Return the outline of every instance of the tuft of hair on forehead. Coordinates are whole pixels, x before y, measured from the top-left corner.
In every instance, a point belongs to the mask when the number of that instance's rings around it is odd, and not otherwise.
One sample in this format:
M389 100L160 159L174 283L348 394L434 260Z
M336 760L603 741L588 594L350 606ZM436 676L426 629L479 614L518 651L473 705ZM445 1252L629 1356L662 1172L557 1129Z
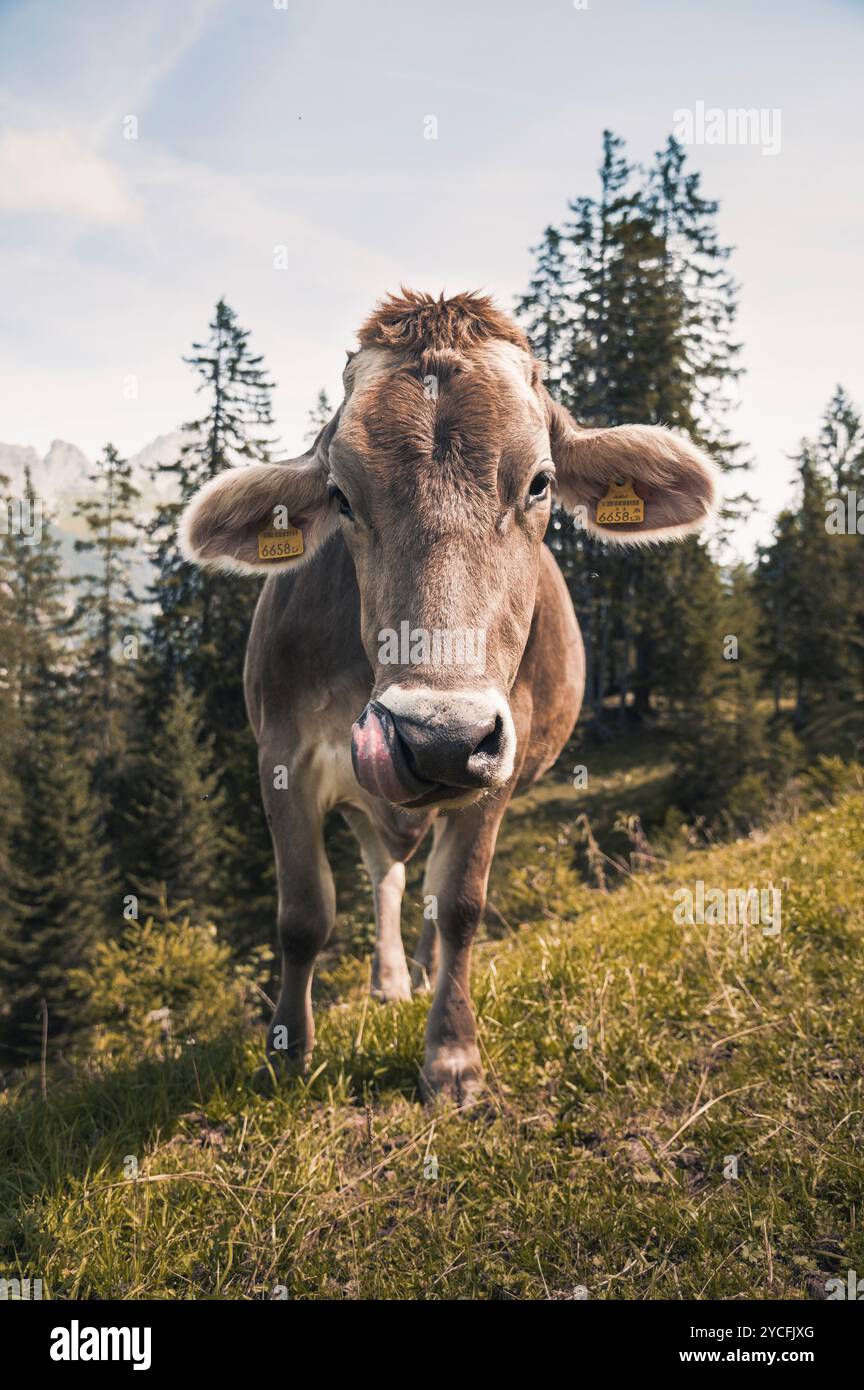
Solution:
M412 353L437 352L449 350L460 352L485 341L502 339L530 352L526 337L509 316L497 307L490 297L474 292L461 293L445 300L443 293L437 298L427 293L410 290L402 286L400 295L389 295L379 303L359 331L358 337L362 347L375 346L402 349Z

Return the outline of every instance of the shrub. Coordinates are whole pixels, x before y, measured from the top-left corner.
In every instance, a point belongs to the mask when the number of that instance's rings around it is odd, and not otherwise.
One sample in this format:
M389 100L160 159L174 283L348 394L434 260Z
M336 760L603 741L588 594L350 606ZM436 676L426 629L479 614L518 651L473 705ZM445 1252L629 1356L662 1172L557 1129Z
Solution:
M213 1040L247 1026L256 1010L252 978L264 972L267 949L257 951L239 965L212 923L194 922L182 906L170 908L163 897L143 922L129 921L118 940L98 944L92 968L74 972L76 989L86 999L85 1012L89 1026L85 1046L91 1056L131 1063L146 1057L161 1059L177 1056L189 1043Z

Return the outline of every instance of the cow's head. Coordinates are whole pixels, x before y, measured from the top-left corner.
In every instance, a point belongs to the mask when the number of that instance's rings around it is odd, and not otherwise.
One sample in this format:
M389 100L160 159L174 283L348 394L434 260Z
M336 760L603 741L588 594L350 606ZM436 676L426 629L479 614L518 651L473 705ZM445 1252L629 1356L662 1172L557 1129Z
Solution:
M486 298L468 294L445 300L406 291L381 305L360 331L360 347L345 366L343 404L307 454L289 463L243 467L220 475L193 499L183 520L182 541L187 558L232 570L266 573L308 564L338 531L355 564L361 602L362 641L374 674L373 696L354 724L352 749L357 779L366 789L407 808L464 803L504 785L513 773L516 743L509 698L531 626L542 543L555 493L592 533L614 543L635 545L679 538L699 529L713 513L716 495L715 468L689 441L661 428L642 425L585 431L548 395L522 332ZM302 532L303 555L268 559L258 540L276 522ZM623 482L642 518L603 524L601 502ZM327 549L317 561L323 585L327 583Z

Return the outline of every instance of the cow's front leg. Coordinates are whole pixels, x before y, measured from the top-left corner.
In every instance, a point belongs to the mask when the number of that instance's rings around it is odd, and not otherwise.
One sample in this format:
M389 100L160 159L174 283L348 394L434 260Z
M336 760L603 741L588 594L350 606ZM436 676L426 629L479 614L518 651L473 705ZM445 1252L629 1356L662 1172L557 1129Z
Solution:
M280 993L268 1034L267 1052L270 1063L303 1067L315 1043L311 998L312 977L316 958L330 936L335 918L335 892L332 874L324 849L323 826L316 817L307 819L294 813L293 807L289 813L271 813L271 830L275 847L278 888L278 932L282 964Z
M436 898L439 956L434 994L427 1024L425 1059L421 1074L421 1088L426 1101L445 1094L461 1106L470 1106L482 1090L483 1070L477 1040L477 1028L471 1000L469 977L473 938L484 911L488 881L498 830L509 797L506 791L465 810L441 817L427 872L428 891Z

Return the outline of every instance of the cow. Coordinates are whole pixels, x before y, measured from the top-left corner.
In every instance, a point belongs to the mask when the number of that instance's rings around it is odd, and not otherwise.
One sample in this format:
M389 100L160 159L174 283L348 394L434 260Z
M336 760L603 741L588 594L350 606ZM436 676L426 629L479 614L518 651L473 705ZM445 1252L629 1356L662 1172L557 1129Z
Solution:
M200 565L266 576L245 653L245 698L257 742L262 793L277 863L281 988L267 1039L270 1062L304 1066L314 1045L311 987L314 964L334 925L335 893L322 830L329 811L338 810L355 834L372 884L376 925L371 989L381 1002L406 1000L433 981L419 1091L468 1107L482 1094L483 1073L469 983L472 941L481 920L499 827L512 796L548 771L574 729L583 696L584 658L581 635L562 575L544 539L555 495L590 533L612 543L636 545L681 538L706 525L717 507L717 478L714 464L689 440L658 425L582 428L548 393L524 332L489 297L476 293L437 297L405 289L381 301L361 328L343 373L344 399L308 451L293 460L227 469L200 490L182 516L181 545L186 558ZM409 971L399 927L406 867L431 826L432 842L422 890L429 913Z

